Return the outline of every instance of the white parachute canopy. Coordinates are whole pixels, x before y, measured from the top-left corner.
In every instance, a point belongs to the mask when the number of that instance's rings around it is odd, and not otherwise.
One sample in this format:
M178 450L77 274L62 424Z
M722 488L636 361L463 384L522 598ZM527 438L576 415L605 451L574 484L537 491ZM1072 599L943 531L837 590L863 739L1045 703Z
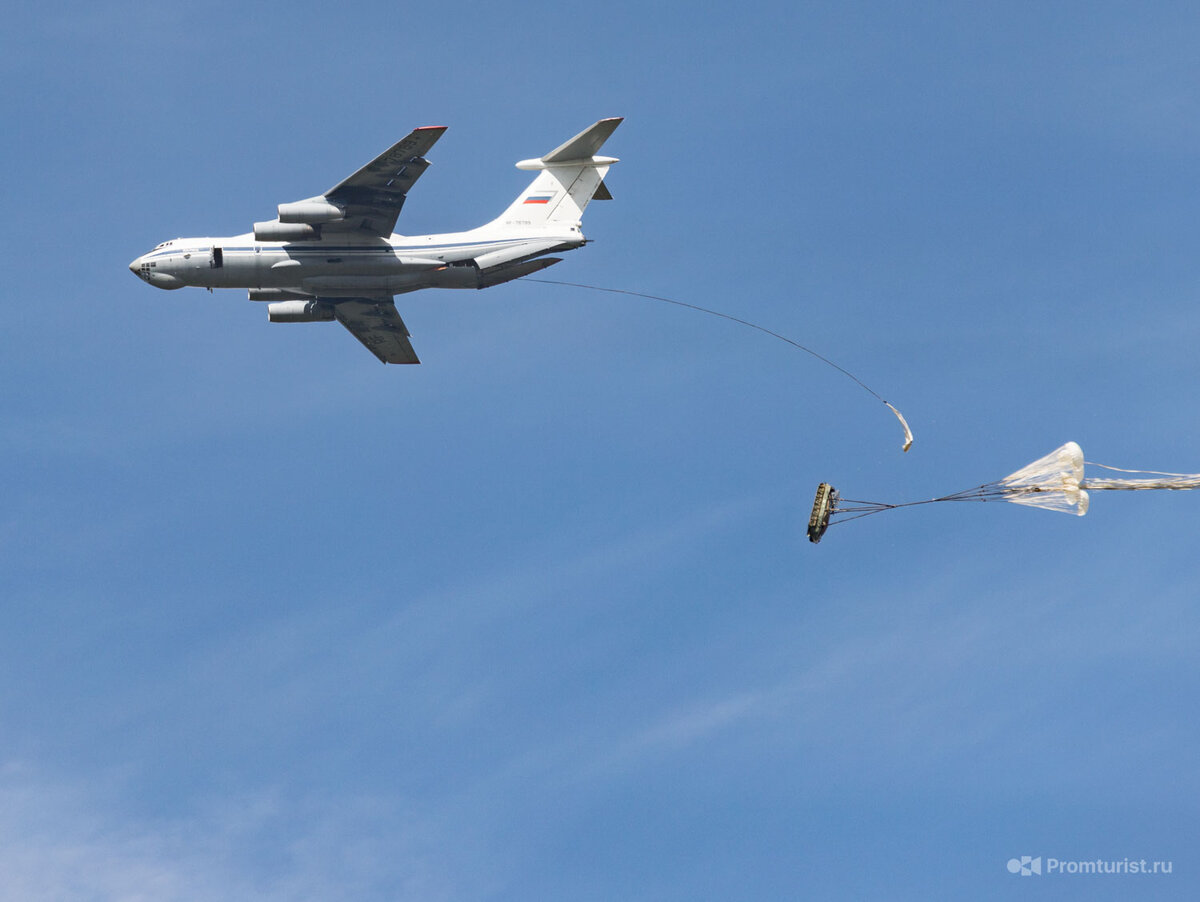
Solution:
M1182 490L1200 488L1200 474L1184 474L1149 471L1125 470L1084 460L1080 446L1074 442L1068 442L1054 451L1001 480L997 485L1001 487L1003 500L1082 515L1087 513L1089 502L1089 491L1166 490ZM1091 477L1085 475L1085 466L1121 473L1141 474L1140 478Z
M818 542L832 522L840 522L896 508L948 501L1003 501L1084 516L1089 508L1089 492L1123 490L1182 490L1200 488L1200 474L1186 474L1151 471L1126 470L1085 461L1082 450L1076 442L1069 442L1000 480L939 498L897 504L844 500L836 489L824 482L819 486L808 530L810 541ZM1085 467L1094 467L1113 472L1134 474L1139 478L1090 477L1085 474Z
M1088 512L1089 494L1081 487L1084 477L1084 457L1080 446L1074 442L1069 442L994 484L999 488L999 496L1002 500L1046 509L1074 513L1081 517Z

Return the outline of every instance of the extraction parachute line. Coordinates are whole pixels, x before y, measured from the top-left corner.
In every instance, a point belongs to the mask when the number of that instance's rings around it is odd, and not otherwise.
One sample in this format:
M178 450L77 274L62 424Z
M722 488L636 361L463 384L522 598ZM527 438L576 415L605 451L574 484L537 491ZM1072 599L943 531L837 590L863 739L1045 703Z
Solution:
M1003 501L1084 516L1089 508L1089 492L1121 490L1183 490L1200 488L1200 474L1185 474L1123 469L1085 461L1080 446L1074 442L1069 442L1000 480L938 498L894 504L843 499L831 485L822 482L818 487L808 531L810 541L817 543L832 523L852 520L893 509L950 501ZM1120 473L1141 474L1142 478L1085 477L1085 465Z
M1159 479L1148 478L1132 479L1100 478L1087 478L1080 484L1091 490L1146 490L1150 489L1181 490L1200 488L1200 474L1182 474L1153 471L1129 470L1086 461L1087 465L1115 472L1138 474L1149 476L1166 477Z
M852 373L828 358L788 337L759 325L732 315L679 300L630 290L595 286L578 283L526 277L523 281L577 288L649 299L689 309L727 320L761 332L784 342L812 356L842 373L890 409L900 423L904 431L905 439L901 449L906 453L913 444L914 436L906 420L899 410Z

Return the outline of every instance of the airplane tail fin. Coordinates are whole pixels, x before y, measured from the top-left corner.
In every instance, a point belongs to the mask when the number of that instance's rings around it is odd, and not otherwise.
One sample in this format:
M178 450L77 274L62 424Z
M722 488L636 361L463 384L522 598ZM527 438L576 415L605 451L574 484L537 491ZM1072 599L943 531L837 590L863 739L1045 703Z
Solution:
M555 223L578 223L588 203L594 199L603 200L612 198L602 179L617 158L597 156L597 152L623 119L609 118L598 122L542 157L518 162L517 168L538 171L538 175L501 216L488 225L493 227L522 229Z

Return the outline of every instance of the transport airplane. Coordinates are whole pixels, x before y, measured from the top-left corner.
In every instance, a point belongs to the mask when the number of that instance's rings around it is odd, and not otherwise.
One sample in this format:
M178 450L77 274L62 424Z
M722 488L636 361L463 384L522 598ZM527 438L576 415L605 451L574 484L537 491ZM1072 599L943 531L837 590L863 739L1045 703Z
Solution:
M249 300L267 302L270 322L339 322L384 363L419 363L392 297L425 288L481 289L525 276L561 261L560 257L548 256L584 245L580 217L591 199L612 199L602 179L616 159L596 154L623 119L602 119L543 157L517 162L518 169L538 171L532 182L498 218L470 231L422 236L401 236L392 232L408 192L430 163L424 157L445 131L445 127L421 127L321 196L279 205L277 219L254 224L253 232L225 238L180 238L165 242L130 263L130 270L152 286L168 290L188 286L249 289Z

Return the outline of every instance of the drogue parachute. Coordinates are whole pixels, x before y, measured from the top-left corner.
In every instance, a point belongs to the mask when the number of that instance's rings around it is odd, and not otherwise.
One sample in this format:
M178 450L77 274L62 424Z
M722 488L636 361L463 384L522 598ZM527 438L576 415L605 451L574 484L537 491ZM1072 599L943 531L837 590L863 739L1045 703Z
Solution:
M818 543L831 525L898 508L952 501L1003 501L1083 516L1088 512L1091 491L1182 490L1200 488L1200 474L1185 474L1122 469L1086 461L1078 443L1069 442L1000 480L937 498L894 504L844 499L829 483L822 483L818 486L808 526L808 537L812 543ZM1130 474L1137 478L1090 476L1085 473L1087 466L1110 472Z

